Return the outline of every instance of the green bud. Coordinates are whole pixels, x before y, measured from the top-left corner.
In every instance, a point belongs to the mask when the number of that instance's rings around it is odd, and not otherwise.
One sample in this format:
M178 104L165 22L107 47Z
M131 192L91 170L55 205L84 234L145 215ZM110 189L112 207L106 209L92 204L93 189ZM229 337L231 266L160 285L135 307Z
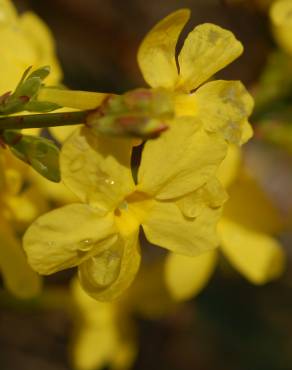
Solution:
M32 166L36 171L49 180L55 182L60 182L59 155L59 150L54 143L46 138L28 135L23 135L20 131L14 130L5 130L2 135L6 144L9 146L13 154L26 163Z
M118 96L112 96L107 99L101 107L91 113L87 117L86 124L91 127L93 131L108 134L124 136L130 135L143 138L147 138L156 136L167 129L167 120L172 119L174 115L174 106L172 94L165 90L157 90L137 89Z
M50 66L45 66L36 70L29 74L31 67L28 68L24 73L14 92L15 93L7 93L0 97L0 114L4 115L16 113L22 111L45 112L49 112L58 109L59 105L48 102L39 102L36 100L38 92L43 85L43 80L49 75L50 71Z

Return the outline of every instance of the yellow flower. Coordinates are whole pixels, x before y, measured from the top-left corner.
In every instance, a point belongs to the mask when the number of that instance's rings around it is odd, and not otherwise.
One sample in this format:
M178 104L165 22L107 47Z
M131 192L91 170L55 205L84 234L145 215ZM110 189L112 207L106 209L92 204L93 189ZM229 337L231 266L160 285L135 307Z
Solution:
M25 69L32 65L35 68L49 64L52 68L52 72L48 79L48 83L55 84L60 80L62 75L60 67L55 55L55 47L52 35L47 27L38 16L31 12L26 12L19 16L10 0L0 0L0 50L1 54L0 65L1 72L0 89L0 95L8 91L14 90Z
M283 223L274 206L254 179L241 165L241 153L238 148L231 146L228 155L219 170L219 178L227 189L230 197L224 208L223 216L219 223L218 231L221 242L221 251L234 267L253 284L263 284L278 277L282 273L284 266L284 253L279 242L272 235L280 231ZM177 300L187 299L198 293L207 283L214 270L218 256L218 252L210 252L194 258L170 254L167 258L165 268L166 283L171 294Z
M138 62L145 80L153 89L165 89L172 93L175 111L177 116L195 116L203 122L205 129L209 132L222 130L227 140L241 143L246 141L252 136L252 130L247 120L253 108L253 100L239 81L226 81L220 80L204 83L220 70L229 64L239 56L243 50L242 44L237 40L231 32L213 24L203 24L196 27L188 35L178 56L176 56L176 44L182 30L189 18L191 12L187 9L181 9L171 14L158 23L146 36L141 45L138 52ZM66 107L81 109L94 109L102 103L108 94L61 90L55 89L43 89L40 93L38 98L42 101L51 101Z
M226 153L229 140L240 142L246 140L251 133L247 118L251 111L253 101L240 82L215 81L207 83L191 94L199 85L237 57L242 51L242 46L230 32L210 24L200 25L190 32L178 57L180 71L178 75L175 58L175 46L181 30L189 17L189 10L179 10L161 21L145 38L138 52L138 60L145 79L154 88L165 88L173 93L177 118L168 122L169 130L157 139L145 143L135 184L131 171L132 140L103 137L92 134L87 128L77 130L64 144L61 154L61 169L63 181L81 201L43 215L28 229L24 237L24 247L32 267L41 274L49 274L78 265L81 284L89 294L100 300L113 299L122 293L132 282L140 265L139 228L141 224L149 241L176 253L193 256L216 247L218 243L216 232L216 225L221 213L221 207L227 197L215 175Z
M16 235L16 231L18 231L34 219L38 213L41 202L36 206L34 198L36 194L35 189L29 188L27 190L21 191L23 183L24 165L7 153L0 152L0 186L1 190L0 203L1 208L0 217L0 269L2 273L5 287L13 294L20 298L29 298L35 296L40 291L41 283L39 276L32 270L28 264L20 242Z
M111 303L98 302L86 294L81 288L77 280L74 280L72 287L72 293L74 301L75 311L75 315L74 319L75 329L72 347L72 359L73 365L76 370L93 370L103 368L107 366L114 370L125 370L130 368L136 354L136 349L132 325L127 312L121 302Z
M270 10L270 17L272 25L272 30L275 38L281 48L289 54L292 55L292 42L291 38L292 26L292 0L277 0L272 3Z
M203 24L196 27L187 35L182 48L176 59L176 46L178 38L190 15L189 10L183 9L171 14L156 25L148 34L143 41L138 52L138 62L145 80L153 88L165 88L174 92L175 108L178 116L196 116L203 122L206 130L210 132L223 129L227 141L244 142L251 137L252 131L247 119L252 110L253 102L243 85L238 81L224 81L220 80L208 82L201 86L206 81L216 73L237 58L243 51L242 45L231 32L213 24Z

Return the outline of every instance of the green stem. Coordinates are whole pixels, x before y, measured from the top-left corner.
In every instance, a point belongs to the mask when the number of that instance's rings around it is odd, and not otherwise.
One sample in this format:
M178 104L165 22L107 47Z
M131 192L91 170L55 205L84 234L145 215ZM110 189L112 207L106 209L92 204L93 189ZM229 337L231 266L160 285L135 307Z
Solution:
M18 129L39 128L43 128L59 126L75 125L79 124L86 123L86 119L89 112L89 110L82 111L67 112L57 113L35 114L30 115L26 115L8 116L0 118L0 130L11 129Z

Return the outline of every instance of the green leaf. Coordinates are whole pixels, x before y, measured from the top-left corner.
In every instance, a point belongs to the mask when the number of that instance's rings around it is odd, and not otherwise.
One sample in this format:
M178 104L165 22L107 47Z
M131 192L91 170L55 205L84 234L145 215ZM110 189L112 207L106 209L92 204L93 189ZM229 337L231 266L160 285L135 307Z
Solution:
M14 130L5 130L3 133L3 137L6 143L10 148L13 154L26 163L32 166L36 171L49 180L55 182L59 182L61 178L59 164L59 149L52 141L42 137L27 135L23 135L20 131Z
M27 68L23 74L15 90L12 94L8 93L4 94L0 100L0 114L4 115L16 113L22 111L45 112L49 112L55 110L59 108L59 106L53 103L47 102L37 102L36 98L38 93L40 89L43 85L43 80L49 75L50 71L50 66L44 66L39 68L31 73L28 73L31 71L31 67Z
M28 77L28 79L36 77L40 78L42 81L50 74L50 70L51 70L50 66L44 66L40 68L39 68L31 73Z
M13 95L15 97L21 97L21 96L30 98L34 96L39 90L42 84L42 82L41 78L37 77L31 77L24 81L21 85Z

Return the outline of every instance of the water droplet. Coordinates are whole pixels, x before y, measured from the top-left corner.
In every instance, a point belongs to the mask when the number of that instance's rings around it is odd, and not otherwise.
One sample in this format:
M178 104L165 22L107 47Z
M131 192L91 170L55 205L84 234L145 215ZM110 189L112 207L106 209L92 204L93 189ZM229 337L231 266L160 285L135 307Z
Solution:
M79 171L83 166L85 162L85 160L83 156L78 156L78 157L73 159L70 164L69 166L71 171L74 172Z
M85 239L79 242L79 246L78 250L85 252L89 251L91 249L93 242L93 240L91 239Z
M89 261L92 263L88 266L89 272L93 279L96 284L103 287L107 286L117 279L120 269L121 257L121 253L116 250L107 250L94 257Z
M110 185L114 185L115 183L115 181L111 179L107 178L104 180L106 184Z

